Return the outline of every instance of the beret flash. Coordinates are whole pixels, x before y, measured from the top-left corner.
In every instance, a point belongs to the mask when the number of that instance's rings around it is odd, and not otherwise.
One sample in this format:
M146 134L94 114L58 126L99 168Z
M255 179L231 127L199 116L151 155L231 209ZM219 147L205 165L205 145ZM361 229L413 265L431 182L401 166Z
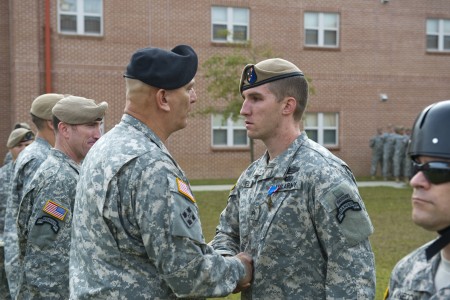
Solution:
M194 77L197 71L198 63L198 57L194 50L189 45L178 45L170 51L158 48L145 48L137 50L132 56L130 62L127 67L124 77L139 80L151 86L163 89L171 90L179 88L190 82Z

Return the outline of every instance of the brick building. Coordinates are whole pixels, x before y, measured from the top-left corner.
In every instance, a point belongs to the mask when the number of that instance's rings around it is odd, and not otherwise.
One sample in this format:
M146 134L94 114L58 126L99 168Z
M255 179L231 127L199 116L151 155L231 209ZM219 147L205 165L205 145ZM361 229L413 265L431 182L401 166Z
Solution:
M247 39L255 46L266 45L282 57L295 63L311 78L316 92L310 99L306 128L312 137L322 143L348 163L356 175L369 175L370 153L368 141L379 126L384 127L388 124L411 126L417 113L429 103L450 98L450 0L289 0L281 1L259 0L126 0L29 0L15 1L0 1L0 139L4 145L14 123L18 121L32 122L28 113L31 102L36 96L49 91L82 96L110 103L105 122L105 130L112 128L121 118L125 100L124 82L122 75L132 53L138 48L153 46L169 49L183 43L192 45L199 55L200 69L196 79L196 90L199 98L195 106L198 111L215 102L207 94L202 64L211 56L217 54L230 54ZM249 146L239 122L222 122L210 115L196 115L191 117L187 128L172 135L167 146L190 178L236 178L250 161ZM263 144L255 141L255 158L263 154ZM0 158L6 153L6 147L1 147ZM240 77L236 73L236 88Z

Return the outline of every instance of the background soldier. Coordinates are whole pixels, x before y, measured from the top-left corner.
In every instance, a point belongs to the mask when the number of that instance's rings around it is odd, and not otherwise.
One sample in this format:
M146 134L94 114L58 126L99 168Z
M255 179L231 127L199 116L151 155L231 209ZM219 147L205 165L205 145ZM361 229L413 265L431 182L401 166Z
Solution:
M407 144L405 141L404 131L404 127L403 126L399 126L395 128L394 141L394 149L393 166L395 180L396 182L400 182L401 177L403 176L403 172L404 168L403 169L404 160L406 153L406 148Z
M377 128L377 134L370 139L369 144L370 147L372 151L371 167L370 172L372 179L375 179L376 174L377 174L378 165L380 165L380 170L382 170L383 156L383 135L382 128Z
M388 180L390 176L392 176L393 157L394 153L394 141L395 143L393 129L391 124L390 123L387 127L387 131L383 134L384 145L383 146L383 172L382 170L384 180Z

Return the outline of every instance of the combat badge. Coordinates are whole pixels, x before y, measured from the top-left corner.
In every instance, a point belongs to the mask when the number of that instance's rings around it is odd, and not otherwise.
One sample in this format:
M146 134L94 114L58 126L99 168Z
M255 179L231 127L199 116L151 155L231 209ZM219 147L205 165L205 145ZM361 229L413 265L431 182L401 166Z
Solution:
M176 178L177 185L178 189L179 192L185 196L191 201L194 203L197 201L195 199L191 192L189 185L185 183L185 182L178 178Z
M193 210L189 207L187 207L181 214L182 219L189 228L193 226L193 225L197 220L198 219Z
M342 223L345 217L346 211L350 210L357 211L362 211L361 207L359 203L355 201L353 201L349 194L343 194L336 200L337 210L336 217L339 223Z
M48 200L44 206L43 211L53 216L62 221L63 221L68 211L67 209L61 206L55 202L51 200Z

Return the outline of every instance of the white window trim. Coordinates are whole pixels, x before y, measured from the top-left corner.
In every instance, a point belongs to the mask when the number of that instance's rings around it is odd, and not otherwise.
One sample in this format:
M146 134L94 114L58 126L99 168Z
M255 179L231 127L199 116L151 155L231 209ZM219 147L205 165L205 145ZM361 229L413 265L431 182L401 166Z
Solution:
M321 145L325 146L326 147L338 147L339 145L339 113L333 113L335 115L336 121L336 126L324 126L323 123L324 123L323 118L325 113L319 112L321 113L312 113L311 111L311 114L316 114L318 118L318 126L312 126L304 127L304 130L317 130L317 142ZM324 144L324 131L328 129L335 130L336 134L336 143L334 144ZM326 114L331 113L333 112L327 112L328 113Z
M339 31L340 27L340 16L338 13L326 12L304 12L306 13L317 14L318 16L318 27L306 27L306 25L304 22L304 36L305 34L304 42L305 46L312 47L334 48L338 48L340 43L340 37L339 39L340 33ZM306 41L306 30L309 29L318 30L318 44L307 44ZM324 19L323 21L324 14L335 14L337 17L337 27L335 28L329 27L325 27L324 24ZM324 42L324 34L326 30L329 30L336 31L336 45L325 45Z
M57 7L58 11L57 15L58 29L58 33L66 35L73 35L96 36L103 36L103 0L101 2L100 13L84 13L84 0L76 0L77 4L77 12L68 12L64 11L64 12L60 10L60 0L58 0ZM77 32L67 31L61 30L60 18L61 14L66 15L72 15L76 16L77 21ZM100 17L100 33L86 33L84 29L84 17L91 16Z
M211 41L217 43L245 43L249 41L250 37L250 22L249 9L244 7L235 7L241 9L246 9L247 11L247 18L248 22L247 23L239 22L234 22L233 17L233 11L234 7L211 6ZM215 7L219 7L226 8L227 10L227 21L225 22L215 22L212 18L212 9ZM228 32L227 36L226 41L220 40L215 40L214 37L214 32L213 25L215 24L222 25L226 25L227 31ZM247 28L247 39L244 41L238 41L234 40L233 35L234 37L234 33L233 26L235 25L239 25L246 26Z
M450 20L446 19L427 18L427 22L429 20L437 20L438 22L438 32L429 32L427 27L426 29L426 33L427 37L429 35L438 36L438 47L437 49L433 48L428 48L427 46L427 51L444 52L450 52L450 50L448 49L444 49L444 37L446 36L450 36L449 34L444 34L444 21L450 21Z
M211 118L211 146L215 148L225 147L228 148L239 148L248 147L249 145L249 140L248 136L247 136L245 145L235 145L233 144L234 138L234 130L238 129L241 130L246 130L245 126L237 126L231 117L226 120L226 124L221 126L215 126L214 123L214 115L212 115ZM214 130L226 130L227 134L227 144L214 144Z

